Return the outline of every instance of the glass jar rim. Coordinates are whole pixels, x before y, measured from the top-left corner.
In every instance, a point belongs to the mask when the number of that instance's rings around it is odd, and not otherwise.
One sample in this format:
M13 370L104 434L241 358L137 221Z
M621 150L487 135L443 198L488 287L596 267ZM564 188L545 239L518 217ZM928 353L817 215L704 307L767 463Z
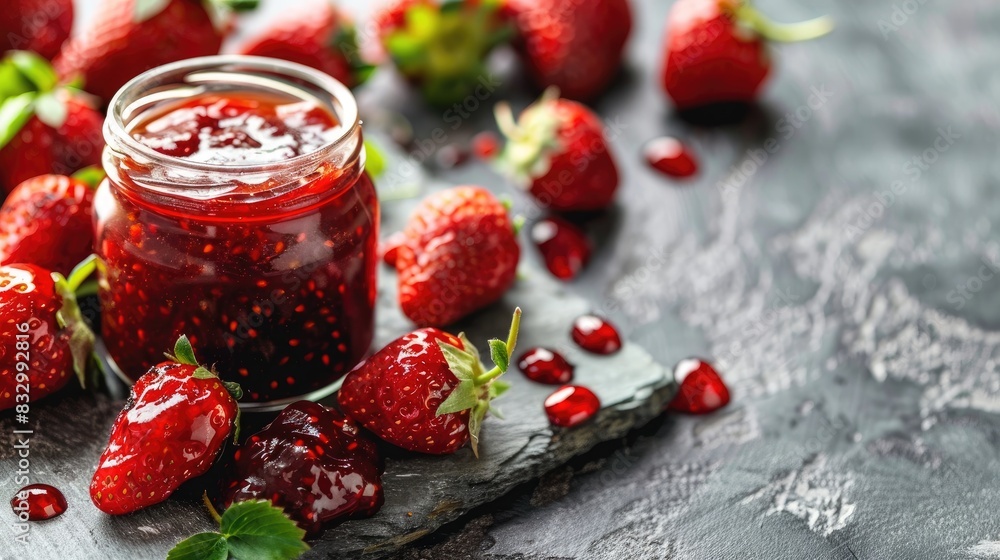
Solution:
M167 162L172 166L198 171L240 175L254 173L266 172L278 166L306 166L323 159L352 140L356 140L361 125L358 106L353 94L347 86L325 73L301 64L274 58L243 55L218 55L187 59L153 68L135 77L118 90L109 103L104 133L109 145L115 142L149 159ZM305 81L329 93L342 110L335 113L342 127L338 136L315 150L277 162L246 164L217 164L200 162L161 153L137 140L128 131L123 114L137 99L130 100L130 95L145 84L152 83L160 77L179 72L195 73L200 70L217 69L224 72L227 67L266 71Z

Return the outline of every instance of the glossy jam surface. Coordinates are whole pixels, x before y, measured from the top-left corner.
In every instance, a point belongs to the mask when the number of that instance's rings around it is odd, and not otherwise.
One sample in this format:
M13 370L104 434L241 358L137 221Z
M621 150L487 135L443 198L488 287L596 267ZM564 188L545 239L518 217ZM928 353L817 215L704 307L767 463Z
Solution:
M34 521L47 520L58 516L65 512L68 506L66 499L62 493L55 487L45 484L31 484L19 490L10 502L15 514L23 519L23 515L27 515L27 520Z
M571 333L572 339L582 348L592 353L605 355L614 353L621 349L622 343L620 335L615 327L605 319L592 315L584 315L575 320Z
M729 390L712 365L706 361L696 358L689 358L679 362L674 370L674 380L679 385L677 394L668 406L672 410L693 414L705 414L713 412L725 406L730 400Z
M518 362L519 369L523 372L525 376L535 382L554 385L560 385L568 383L573 380L574 367L558 352L544 348L533 348L522 354Z
M566 385L557 390L545 400L544 406L548 419L552 425L569 428L582 424L594 416L600 409L600 402L597 396L590 390L582 386Z
M676 178L687 178L698 172L698 163L691 150L677 139L670 137L662 137L649 142L644 149L644 157L649 165L665 175Z
M592 250L591 245L586 235L579 227L564 219L556 217L550 217L539 221L531 228L531 237L542 256L548 270L556 277L563 280L570 280L576 277L590 260Z
M96 195L97 247L103 262L101 274L102 335L110 355L123 373L135 380L160 360L180 334L186 333L203 363L214 364L223 379L241 383L246 403L302 396L325 387L351 369L367 353L373 334L378 203L372 182L357 164L351 170L320 162L300 176L256 175L254 183L240 184L220 195L160 196L139 185L135 175L171 171L169 158L147 165L126 159L116 177L104 182ZM267 162L310 151L338 128L334 115L304 102L236 91L224 100L214 94L192 99L137 121L129 133L163 154L174 152L192 161L239 165ZM203 115L197 130L183 123L194 114Z
M134 139L162 154L195 162L220 165L241 165L274 163L315 151L340 136L340 127L331 113L314 103L293 97L255 93L238 97L219 94L203 94L172 106L138 123L130 132Z

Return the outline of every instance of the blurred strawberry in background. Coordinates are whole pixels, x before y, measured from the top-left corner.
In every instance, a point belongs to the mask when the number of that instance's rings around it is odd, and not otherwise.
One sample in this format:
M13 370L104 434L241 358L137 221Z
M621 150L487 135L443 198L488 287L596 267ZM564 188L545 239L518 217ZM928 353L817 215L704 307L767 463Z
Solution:
M50 64L35 53L16 51L0 61L0 190L5 194L23 181L36 176L51 173L70 174L81 168L99 164L104 143L102 133L103 115L95 109L95 104L89 96L75 89L58 86L56 75Z
M492 88L486 65L487 57L495 47L507 41L512 32L504 20L499 0L446 0L439 3L432 0L397 0L375 15L376 29L382 45L401 74L420 89L427 101L434 105L445 106L460 102L484 84Z
M238 49L241 54L278 58L312 67L326 73L350 87L365 81L374 68L361 60L356 30L353 22L348 16L337 9L330 0L304 0L295 2L283 16L268 24L264 32L252 38Z
M556 85L564 97L584 101L591 99L604 91L615 77L621 65L624 47L632 29L631 9L627 0L508 0L506 10L515 23L519 37L516 41L527 69L540 89Z
M107 103L125 83L146 70L172 62L195 57L219 54L224 34L213 23L225 19L217 14L253 9L258 4L255 0L134 0L103 0L96 19L88 28L77 30L54 63L61 78L66 81L81 80L84 88Z
M4 0L0 9L0 53L12 50L22 50L33 51L48 59L54 58L70 35L74 18L73 0Z

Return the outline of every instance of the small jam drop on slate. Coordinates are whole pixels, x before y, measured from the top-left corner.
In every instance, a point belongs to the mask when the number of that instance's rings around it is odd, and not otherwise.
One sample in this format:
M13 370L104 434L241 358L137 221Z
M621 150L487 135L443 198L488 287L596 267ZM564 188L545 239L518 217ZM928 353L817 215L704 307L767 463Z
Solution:
M10 502L16 516L26 512L28 520L35 521L47 520L58 516L65 512L68 506L65 498L59 490L49 485L43 484L31 484L19 490Z
M481 132L474 137L472 141L472 151L475 156L482 160L491 160L498 155L500 148L500 142L496 135L491 132Z
M698 169L697 162L688 148L677 139L670 137L662 137L649 142L644 149L644 156L648 164L662 173L671 177L684 178L695 174Z
M679 387L677 394L668 406L672 410L694 414L706 414L716 411L729 403L730 397L728 389L714 368L706 361L695 358L689 358L679 362L674 370L674 378Z
M395 266L399 248L407 239L404 233L400 232L397 232L379 244L378 250L381 255L384 262L390 266Z
M564 280L569 280L575 277L588 263L591 255L591 248L590 243L585 234L580 228L562 218L551 217L541 220L534 225L531 230L531 238L541 253L548 269L555 277Z
M585 315L578 318L574 323L572 331L572 339L583 349L593 353L605 355L617 352L622 346L621 338L616 328L604 319L593 315Z
M591 390L580 386L567 385L560 388L546 399L544 405L546 413L551 424L562 427L574 427L592 418L600 408L600 402L598 398Z
M554 385L560 385L568 383L573 380L574 368L562 355L554 351L543 348L533 348L522 355L519 360L519 367L526 377L535 382Z

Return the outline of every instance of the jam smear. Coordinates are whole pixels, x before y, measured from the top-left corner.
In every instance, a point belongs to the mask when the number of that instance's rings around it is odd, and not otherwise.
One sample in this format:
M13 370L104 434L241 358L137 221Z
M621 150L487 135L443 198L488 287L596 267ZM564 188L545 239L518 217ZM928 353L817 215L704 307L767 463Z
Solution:
M679 387L676 395L669 405L669 409L690 414L705 414L713 412L727 405L730 400L730 395L727 387L712 365L706 361L696 358L689 358L679 362L674 370L674 378Z
M531 238L540 252L549 271L557 278L564 280L572 280L586 266L590 259L592 251L590 242L583 231L575 225L562 218L556 217L550 217L539 221L531 228Z
M64 513L69 505L61 491L52 486L45 484L31 484L18 491L10 502L13 510L16 515L26 514L29 521L39 521L51 519Z
M526 377L535 382L554 385L562 385L572 381L575 369L562 355L555 351L544 348L533 348L522 354L518 362L519 367Z
M621 349L622 343L621 338L616 328L609 321L594 315L584 315L575 320L571 334L573 340L583 349L596 354L606 355L614 353Z
M162 359L162 348L170 348L179 335L186 333L201 359L215 365L223 379L242 384L245 403L301 396L322 388L348 372L366 353L372 340L376 280L378 203L371 179L356 168L344 169L320 162L318 169L290 190L273 190L275 179L265 176L262 183L238 184L234 191L200 201L198 210L164 209L123 173L118 179L123 188L102 187L97 194L104 209L98 213L98 247L104 263L101 280L102 334L110 354L121 371L134 380ZM324 108L294 96L242 91L204 94L156 112L131 128L132 136L156 151L195 162L225 165L268 164L313 151L341 133L335 116Z
M678 140L671 137L662 137L649 142L644 149L644 157L650 166L668 176L679 178L685 178L694 175L698 170L697 160L688 147Z
M562 387L548 397L543 404L550 423L556 426L569 428L582 424L594 416L599 410L601 405L597 396L590 390L581 386L567 385Z

